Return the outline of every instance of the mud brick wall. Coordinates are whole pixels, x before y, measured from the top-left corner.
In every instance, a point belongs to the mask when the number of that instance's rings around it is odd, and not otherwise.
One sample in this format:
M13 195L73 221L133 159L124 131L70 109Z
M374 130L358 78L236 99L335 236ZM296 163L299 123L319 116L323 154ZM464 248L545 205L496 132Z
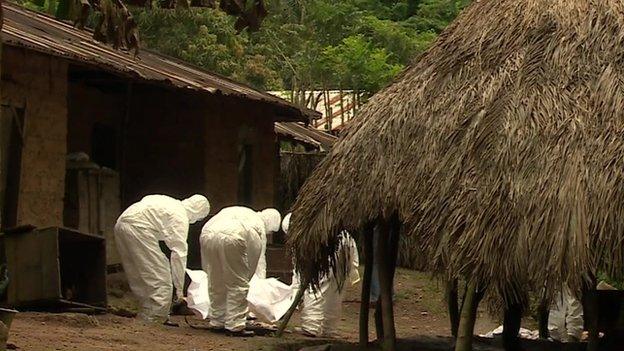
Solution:
M278 158L277 137L274 131L273 112L255 105L243 103L232 98L210 99L207 111L211 112L206 125L205 182L205 188L213 206L213 212L217 212L221 208L238 204L238 174L239 148L241 144L252 145L252 201L251 206L256 209L260 209L274 205Z
M210 97L193 93L181 94L176 91L154 87L135 85L131 99L130 114L127 124L123 173L124 206L131 204L147 194L161 193L180 198L199 192L203 193L210 199L213 213L224 207L238 204L238 178L239 144L244 143L252 145L252 154L253 175L252 179L253 201L252 206L259 209L273 205L277 158L276 134L274 133L272 112L234 98L219 96Z
M2 53L2 102L24 110L24 140L21 159L21 174L19 184L19 198L17 206L17 224L32 224L38 226L62 225L65 169L67 114L67 62L31 51L5 46Z

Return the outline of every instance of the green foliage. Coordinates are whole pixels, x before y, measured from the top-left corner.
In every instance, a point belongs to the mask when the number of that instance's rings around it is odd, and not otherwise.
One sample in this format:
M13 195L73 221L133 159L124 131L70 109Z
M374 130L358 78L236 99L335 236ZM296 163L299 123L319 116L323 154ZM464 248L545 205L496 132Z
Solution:
M173 10L156 8L148 11L139 11L135 14L140 30L143 45L154 48L165 54L174 56L202 67L208 67L225 75L231 76L240 71L241 59L244 48L247 44L245 36L237 36L233 26L232 18L224 13L213 9L177 9Z
M67 20L76 16L79 9L79 5L77 1L73 0L23 0L17 2L29 9L41 12L45 12L59 19Z
M134 15L138 20L143 45L172 56L178 57L201 67L250 84L260 89L305 91L329 89L357 90L369 94L376 92L391 81L415 56L423 52L435 39L437 35L458 13L469 0L273 0L266 3L270 14L258 32L250 33L246 32L236 33L233 26L234 19L217 10L207 9L174 10L150 9L134 9Z
M418 31L431 31L439 33L456 17L463 8L469 4L470 0L422 0L415 15L406 20L406 24Z
M340 89L361 91L366 96L374 93L390 82L413 58L427 49L442 30L470 0L266 0L269 15L264 21L259 31L251 33L244 31L238 33L234 28L234 18L217 9L203 8L178 9L136 8L130 9L138 23L142 46L182 59L200 67L266 90L291 90L299 92L314 90ZM73 0L20 0L31 8L68 18Z
M624 290L624 282L615 280L610 277L605 273L603 272L599 272L597 276L597 280L598 282L603 281L619 290Z
M403 66L397 63L394 64L390 63L389 56L390 56L384 48L376 48L367 38L360 34L344 38L340 45L327 47L324 51L327 61L334 70L336 78L340 86L352 87L358 90L373 92L378 90L402 70Z

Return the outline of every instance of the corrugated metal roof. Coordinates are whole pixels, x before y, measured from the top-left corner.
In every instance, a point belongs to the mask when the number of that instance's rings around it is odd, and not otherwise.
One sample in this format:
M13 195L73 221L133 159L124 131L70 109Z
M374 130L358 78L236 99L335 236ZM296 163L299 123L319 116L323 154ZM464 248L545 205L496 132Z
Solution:
M210 93L222 93L271 104L277 108L277 113L286 119L297 120L306 120L310 118L318 118L320 114L315 111L301 108L287 101L193 66L185 62L144 49L136 59L130 54L94 40L90 31L76 29L70 25L44 14L25 9L19 5L3 2L4 24L2 30L2 40L7 45L21 47L56 56L84 64L92 65L119 75L142 80L161 83L177 88L188 89Z
M301 123L291 122L279 123L275 123L275 132L319 148L323 151L329 150L334 144L338 138L330 134L315 129L311 127L307 127Z

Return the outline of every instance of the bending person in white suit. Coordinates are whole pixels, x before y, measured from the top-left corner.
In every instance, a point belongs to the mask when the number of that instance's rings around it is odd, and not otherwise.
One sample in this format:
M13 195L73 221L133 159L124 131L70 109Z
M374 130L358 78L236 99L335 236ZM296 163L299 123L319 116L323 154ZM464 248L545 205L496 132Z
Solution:
M149 195L131 206L120 215L114 229L115 239L125 273L130 287L141 303L140 317L147 321L160 322L167 321L171 308L173 287L175 287L177 300L182 300L188 247L187 240L189 225L206 217L211 209L208 201L203 195L195 195L182 201L163 195ZM169 261L160 248L159 241L163 241L171 251L171 257Z
M227 334L233 336L253 336L253 332L246 330L246 318L248 313L247 296L249 288L249 282L258 269L259 263L266 249L266 234L278 230L281 219L279 213L275 210L269 209L259 212L246 207L235 206L222 209L204 225L200 238L202 261L202 266L208 275L209 283L209 297L211 306L209 315L211 316L210 325L213 329L225 329ZM265 264L261 269L267 269Z

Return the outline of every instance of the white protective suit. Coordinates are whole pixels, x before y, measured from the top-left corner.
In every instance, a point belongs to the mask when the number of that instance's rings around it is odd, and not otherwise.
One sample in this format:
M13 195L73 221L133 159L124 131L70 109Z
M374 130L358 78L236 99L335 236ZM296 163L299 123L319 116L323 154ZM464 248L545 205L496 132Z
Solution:
M277 215L277 225L270 225L275 219L270 220L275 214L271 211L265 216L247 207L236 206L223 209L207 222L203 227L200 239L202 258L202 267L208 275L209 283L209 293L211 306L210 313L211 318L210 325L214 328L224 328L234 332L244 330L248 312L247 297L250 280L256 272L260 260L266 248L266 233L275 227L279 227L279 211Z
M293 257L293 267L291 285L290 284L292 293L291 297L291 301L293 301L299 289L301 283L299 273L296 271L294 259ZM282 231L286 234L288 234L289 226L292 213L288 213L284 218L282 222Z
M355 284L360 280L358 268L359 266L359 258L355 241L346 231L342 231L337 255L348 255L344 258L348 263L348 270L344 275L347 280L340 289L337 279L332 272L321 281L318 291L314 292L310 287L305 291L303 299L303 305L301 313L301 328L303 332L316 336L323 336L330 337L335 335L337 331L338 323L341 317L342 303L346 289L346 284ZM291 286L294 298L299 288L300 280L297 273L293 270L293 278ZM286 215L282 224L283 231L287 233L289 228L290 214Z
M263 236L262 248L260 258L256 270L255 274L258 278L265 279L266 277L266 272L267 268L266 257L267 235L278 231L280 227L281 219L280 212L273 208L268 208L256 213L259 215L265 226L266 231L266 235Z
M206 217L210 209L208 200L203 195L195 195L182 201L163 195L148 195L125 210L118 219L114 229L115 239L125 273L131 290L139 299L142 309L139 316L148 321L162 322L168 317L172 301L172 285L175 286L177 298L182 298L187 257L187 240L189 225ZM171 251L170 262L160 248L159 241L163 241Z
M561 291L557 296L549 313L548 326L550 337L561 342L570 342L579 341L582 335L584 323L583 318L583 310L582 303L574 297L569 288L565 287Z

